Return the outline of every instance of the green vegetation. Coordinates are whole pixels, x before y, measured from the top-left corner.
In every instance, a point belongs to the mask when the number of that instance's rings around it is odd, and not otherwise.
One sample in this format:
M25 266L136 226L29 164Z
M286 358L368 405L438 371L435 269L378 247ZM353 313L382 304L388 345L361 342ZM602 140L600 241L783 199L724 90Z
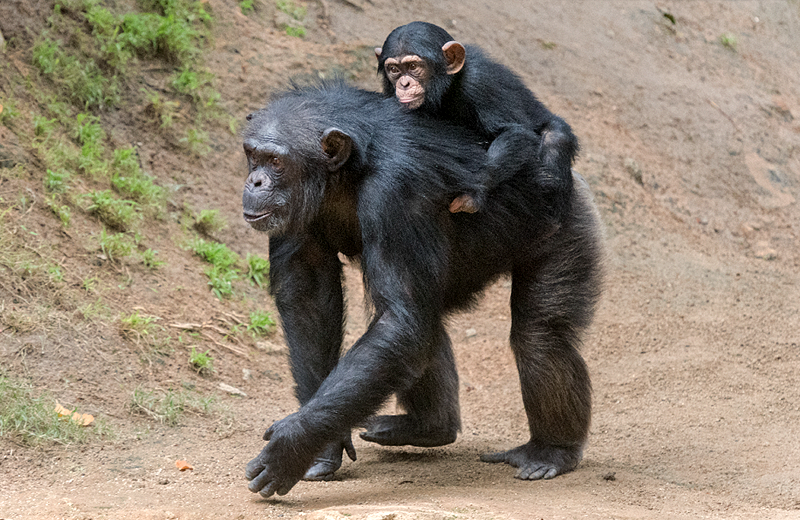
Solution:
M59 40L53 40L46 34L33 48L33 62L39 68L43 75L51 80L62 95L68 98L71 102L88 109L94 109L115 106L119 101L119 83L115 75L112 79L105 78L96 62L91 59L82 59L65 51L63 42Z
M231 250L224 244L203 239L198 237L190 243L190 248L195 254L216 267L223 268L230 268L236 264L239 258L237 254Z
M195 221L193 226L200 234L209 235L227 228L227 223L224 218L219 216L219 210L201 210L199 214L195 217Z
M307 10L305 6L296 4L293 0L276 0L276 7L282 12L290 16L297 21L301 21L305 18L307 14Z
M163 98L156 92L143 89L148 101L146 112L161 129L168 129L172 127L180 104L179 102L166 99Z
M48 192L61 194L67 191L71 175L68 171L61 169L62 170L53 171L47 168L44 183Z
M131 255L134 250L136 245L133 239L123 233L107 233L105 228L103 228L98 238L99 243L102 253L112 262Z
M240 9L243 14L247 15L255 11L254 0L241 0L239 4Z
M721 44L725 47L735 51L737 47L738 43L737 37L730 33L723 33L719 38Z
M71 219L71 211L69 206L60 204L55 198L48 198L46 201L47 206L53 213L61 222L64 227L69 226Z
M306 30L303 24L307 11L305 6L296 4L293 0L276 0L276 6L279 12L285 15L280 20L280 27L287 35L297 37L304 37L306 34Z
M237 270L214 265L204 270L204 274L209 278L209 284L214 294L220 299L231 297L233 294L233 282L240 278Z
M146 360L150 360L150 354L163 355L167 354L171 352L170 344L171 338L163 327L157 324L159 317L140 314L138 310L131 314L119 317L120 327L120 334L130 340L139 345L148 347L148 351L146 351L144 356Z
M96 426L88 428L80 425L68 417L60 417L56 412L56 401L49 394L36 395L31 386L0 373L0 437L12 438L26 445L36 445L47 443L69 444L86 442L93 436L107 432L102 425L98 431Z
M149 248L141 253L142 263L147 267L151 269L156 269L166 264L165 262L157 259L156 256L159 253Z
M187 130L185 137L183 137L178 141L190 152L196 156L205 156L210 150L208 143L209 138L207 132L196 128L191 128Z
M135 415L145 415L159 422L172 426L178 425L186 412L200 415L209 415L216 411L216 398L212 396L208 397L199 396L186 390L175 391L171 389L165 391L149 390L138 388L133 391L130 403L130 412Z
M117 192L143 206L152 210L159 210L166 198L165 190L153 182L153 178L142 171L138 159L135 148L115 149L112 165L114 172L111 179L111 184Z
M248 253L246 261L248 268L247 278L251 280L251 283L257 284L259 288L263 288L268 282L269 268L270 266L269 261L258 256Z
M137 211L137 204L132 201L116 198L110 190L90 192L87 196L91 203L86 209L87 212L98 217L101 222L113 229L120 231L124 231L135 227L139 220L139 215Z
M250 322L247 326L247 331L251 333L254 337L265 336L272 332L275 325L274 321L269 313L264 311L252 311L249 316Z
M208 351L204 352L198 352L193 346L189 356L189 366L199 374L205 374L214 371L213 366L213 360Z
M9 125L12 121L20 116L20 113L16 106L16 102L14 99L6 98L0 98L0 124Z
M203 271L208 278L212 291L218 298L222 299L233 295L233 282L239 278L239 271L235 266L239 259L238 255L223 244L213 241L209 241L198 237L191 242L189 247L195 254L212 265Z
M213 75L202 64L202 53L211 36L211 18L202 0L139 0L121 3L98 0L58 0L37 40L14 40L6 51L11 59L0 63L0 123L8 127L10 159L0 171L4 185L0 200L0 269L4 290L14 295L13 304L0 302L0 329L23 354L42 339L64 341L54 384L86 369L90 378L93 368L86 363L120 363L126 372L138 372L137 359L163 374L165 354L186 364L185 351L172 354L172 327L132 305L146 305L156 314L174 298L194 293L165 280L172 272L155 272L185 238L172 241L176 233L200 233L191 248L204 263L211 292L219 298L231 297L235 290L256 291L244 282L245 276L261 288L268 283L269 261L248 254L246 263L228 247L207 238L227 227L218 210L206 209L195 215L179 211L193 197L181 189L185 172L194 167L188 155L208 153L211 134L236 130L239 119L223 112ZM98 432L98 425L83 428L53 412L56 400L0 373L0 434L16 443L81 442ZM186 413L210 414L215 400L185 389L169 390L137 389L131 398L131 411L176 425ZM249 301L243 293L241 302L231 302L231 323L208 330L225 341L244 343L275 329L269 313L253 313L245 324ZM193 349L188 361L201 375L214 370L211 352ZM182 164L166 175L152 176L149 164ZM81 354L84 346L101 354L90 361ZM141 297L150 291L160 293L157 304ZM252 12L255 2L247 0L240 8ZM146 133L159 132L160 144Z

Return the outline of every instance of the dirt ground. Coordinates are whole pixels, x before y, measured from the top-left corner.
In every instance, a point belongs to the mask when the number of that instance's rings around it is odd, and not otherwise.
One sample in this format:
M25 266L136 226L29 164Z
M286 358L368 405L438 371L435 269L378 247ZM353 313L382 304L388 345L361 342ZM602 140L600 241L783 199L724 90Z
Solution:
M800 4L795 0L723 1L588 1L584 2L447 0L435 4L418 0L334 0L310 2L305 41L277 32L264 3L251 18L237 14L234 1L210 0L217 20L214 46L207 58L224 98L243 117L293 77L337 69L330 63L347 63L354 83L377 89L372 51L395 26L420 18L441 25L462 42L478 44L516 71L541 100L570 123L583 144L577 168L592 186L606 226L608 251L606 291L584 348L594 387L593 423L583 461L575 471L550 481L515 481L512 467L480 463L479 453L512 447L526 441L526 425L513 358L508 347L510 285L502 280L489 289L476 310L453 319L450 325L460 375L463 430L456 443L437 449L384 448L356 439L357 462L346 461L333 482L301 482L287 496L266 500L247 491L243 466L262 449L261 433L271 423L296 409L282 338L274 335L265 351L223 361L207 387L226 382L244 390L248 398L225 397L234 422L221 434L199 420L173 428L142 420L122 427L119 441L74 448L31 449L0 441L0 519L137 519L272 518L345 519L697 519L800 519L800 148ZM189 196L221 208L232 224L225 241L244 251L266 252L266 239L240 220L240 192L245 170L237 138L221 140L203 163L189 166L160 160L158 148L144 137L141 152L159 179L190 170L199 180ZM80 383L58 388L87 398L128 388L125 374L111 370ZM359 337L364 321L357 271L349 269L348 343ZM189 299L176 304L149 293L143 305L177 305L172 315L213 313L215 308ZM120 425L126 422L118 400L95 412ZM174 460L189 460L195 470L178 473ZM735 47L723 45L723 34L736 35ZM8 349L1 347L2 358L13 365ZM244 381L241 369L251 370L255 376ZM169 379L171 365L156 377Z

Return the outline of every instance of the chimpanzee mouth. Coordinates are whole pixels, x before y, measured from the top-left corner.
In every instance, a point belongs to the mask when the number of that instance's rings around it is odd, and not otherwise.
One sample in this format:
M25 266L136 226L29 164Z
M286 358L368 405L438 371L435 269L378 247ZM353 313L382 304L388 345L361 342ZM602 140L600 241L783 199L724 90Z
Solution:
M243 213L243 217L246 222L251 223L257 222L262 220L270 216L272 212L266 212L261 214L256 215L245 213Z

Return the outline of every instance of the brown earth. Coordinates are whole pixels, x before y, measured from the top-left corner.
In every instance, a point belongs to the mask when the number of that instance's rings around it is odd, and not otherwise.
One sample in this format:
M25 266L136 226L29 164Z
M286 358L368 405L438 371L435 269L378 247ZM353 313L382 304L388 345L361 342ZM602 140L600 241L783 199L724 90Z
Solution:
M455 518L798 519L800 513L800 180L800 6L796 0L720 2L702 1L515 2L350 0L309 2L306 40L287 37L272 27L272 6L262 2L251 18L237 14L234 1L210 0L216 19L214 46L207 58L228 109L241 118L294 76L313 76L346 70L359 85L377 89L371 52L395 26L420 18L443 26L462 42L477 43L515 70L548 106L571 123L583 146L577 168L591 183L607 229L608 273L605 295L583 351L592 373L594 392L593 426L583 461L575 471L550 481L524 482L513 479L513 468L480 463L477 455L526 441L526 422L509 347L508 282L493 285L474 312L453 318L450 328L461 376L463 431L455 444L439 449L383 448L357 440L358 462L346 462L332 483L301 482L287 496L267 501L247 492L243 466L262 449L261 433L273 421L297 409L280 335L243 357L218 351L218 371L209 378L197 378L173 356L160 366L119 365L118 338L105 338L89 324L64 322L62 335L30 336L1 331L0 360L60 396L107 420L120 431L118 440L75 447L26 448L0 438L0 518L136 519L213 518ZM148 170L164 182L191 183L180 195L193 205L219 207L231 224L223 240L241 253L266 250L266 238L250 230L239 216L244 161L236 137L217 137L207 158L183 162L162 151L157 136L126 134L126 121L118 121L113 139L137 143ZM220 397L230 407L230 424L197 419L172 428L126 414L123 404L137 381L166 386L189 378L210 393L223 381L246 391L248 398ZM187 253L172 259L156 277L163 289L157 293L133 283L120 307L139 305L169 321L203 321L229 308L206 293L201 275L191 272ZM364 328L358 275L351 268L348 286L352 313L347 338L351 343ZM178 473L174 460L187 459L195 470ZM42 232L53 240L67 240L42 222ZM722 34L736 35L735 49L721 44ZM242 379L242 368L253 370L251 380Z

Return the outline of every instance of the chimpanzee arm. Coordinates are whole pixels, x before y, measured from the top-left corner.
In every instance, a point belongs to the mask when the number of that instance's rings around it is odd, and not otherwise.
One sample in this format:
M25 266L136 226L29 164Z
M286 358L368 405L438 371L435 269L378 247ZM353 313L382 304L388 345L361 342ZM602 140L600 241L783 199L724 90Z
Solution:
M551 113L542 105L542 109L548 116L539 121L533 121L531 125L511 124L503 125L489 147L486 160L486 190L489 191L519 173L533 175L537 186L551 216L556 222L560 222L569 209L569 202L573 188L572 163L578 151L578 142L569 125L561 118Z
M284 494L300 480L320 449L372 415L392 393L410 386L423 372L433 357L437 337L441 332L441 297L448 252L436 218L430 210L421 210L402 200L390 200L377 196L363 198L372 201L366 212L377 217L362 219L362 235L365 239L363 257L365 276L376 310L376 316L367 331L337 364L313 397L297 412L272 425L265 435L270 442L248 466L249 489L268 497L274 493Z
M280 314L289 351L292 371L296 384L296 394L301 406L309 401L338 361L343 337L343 315L342 268L336 252L323 246L319 241L307 235L284 237L271 237L269 246L271 290Z

